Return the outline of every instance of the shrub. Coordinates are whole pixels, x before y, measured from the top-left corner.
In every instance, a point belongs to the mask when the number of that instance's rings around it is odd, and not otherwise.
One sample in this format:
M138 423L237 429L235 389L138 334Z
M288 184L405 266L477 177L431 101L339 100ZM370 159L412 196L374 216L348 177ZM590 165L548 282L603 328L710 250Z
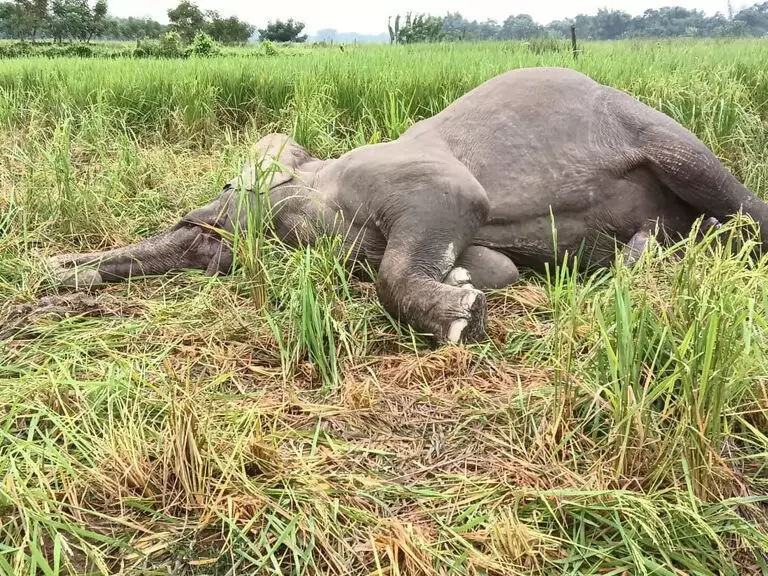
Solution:
M160 39L159 56L167 58L180 58L184 56L184 52L183 43L180 35L174 31L169 31Z
M89 57L93 57L93 50L90 46L83 44L74 44L66 47L61 51L62 55L66 56Z
M22 41L7 45L0 45L0 58L14 58L28 56L34 51L31 45L25 42Z
M209 57L217 55L220 50L216 43L207 33L201 31L196 34L193 40L190 51L192 55L199 57Z
M263 49L266 56L275 56L279 53L273 42L269 40L266 40L262 42Z

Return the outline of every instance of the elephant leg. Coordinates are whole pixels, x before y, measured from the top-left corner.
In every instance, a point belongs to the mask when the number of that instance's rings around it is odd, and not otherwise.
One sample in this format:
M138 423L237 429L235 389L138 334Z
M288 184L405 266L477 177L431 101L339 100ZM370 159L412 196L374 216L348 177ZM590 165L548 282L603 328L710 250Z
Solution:
M691 133L677 126L670 127L671 120L662 118L666 126L657 126L643 135L646 140L644 155L654 174L675 195L701 213L710 215L720 222L724 222L741 211L751 217L759 227L762 245L768 244L768 203L744 186L722 163L716 155Z
M53 257L50 261L55 277L65 286L77 288L86 288L106 283L118 282L135 277L161 275L171 271L196 269L204 270L207 276L228 272L232 266L233 256L230 248L223 241L216 228L231 230L227 217L221 215L221 197L209 204L189 213L178 223L170 229L131 245L101 252L66 254Z
M428 187L416 193L406 190L396 195L398 202L387 203L377 215L378 221L387 223L388 230L383 230L388 242L377 275L376 287L380 302L392 316L421 332L431 334L437 342L477 341L484 338L487 309L486 299L483 293L470 284L458 287L446 284L442 281L454 266L457 258L470 244L481 224L487 218L489 203L483 187L462 167L456 168L447 165L446 170L427 180Z
M472 245L465 249L456 261L454 268L447 274L443 282L452 286L458 286L471 285L480 290L499 290L519 281L519 271L511 259L499 252L483 246Z

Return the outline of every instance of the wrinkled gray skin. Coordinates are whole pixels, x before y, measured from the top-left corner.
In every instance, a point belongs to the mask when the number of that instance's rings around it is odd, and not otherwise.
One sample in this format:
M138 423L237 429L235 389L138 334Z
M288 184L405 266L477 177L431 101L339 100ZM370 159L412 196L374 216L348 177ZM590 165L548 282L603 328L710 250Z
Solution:
M534 68L506 72L470 91L440 113L415 124L396 141L360 147L332 160L319 160L285 135L272 134L258 142L258 150L291 170L276 173L269 192L275 235L290 245L310 244L321 235L342 233L355 261L369 264L377 273L377 292L383 306L395 317L442 342L476 341L485 337L486 305L485 290L501 288L518 280L518 265L541 270L544 264L581 249L584 266L611 264L618 240L630 265L638 259L657 224L668 239L688 235L697 217L708 217L707 226L716 225L743 209L760 225L763 242L768 234L768 205L739 183L704 144L678 123L624 93L568 69ZM212 227L232 232L239 184L253 189L253 168L247 165L242 175L229 183L215 201L184 216L172 229L133 245L101 253L59 256L54 262L60 278L68 285L87 285L183 269L204 269L208 275L230 271L232 252ZM557 231L557 255L553 248L552 217ZM71 269L91 262L90 269Z

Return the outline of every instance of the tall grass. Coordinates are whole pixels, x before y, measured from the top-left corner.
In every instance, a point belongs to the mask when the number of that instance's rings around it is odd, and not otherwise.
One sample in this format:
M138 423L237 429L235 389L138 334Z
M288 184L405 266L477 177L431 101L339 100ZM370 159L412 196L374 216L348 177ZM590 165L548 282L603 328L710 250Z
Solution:
M341 240L332 237L312 249L292 251L264 236L270 207L255 196L243 207L251 223L230 238L235 254L235 273L222 279L190 273L126 283L91 294L56 293L41 262L46 254L119 245L158 231L215 195L249 157L254 139L271 130L287 131L322 157L336 155L355 146L397 137L404 129L497 72L524 65L570 66L633 94L693 129L757 194L768 196L768 49L763 41L587 43L579 59L519 43L308 49L270 58L220 58L207 61L151 61L13 60L0 67L0 416L0 573L369 574L756 574L768 571L768 404L766 340L768 265L753 255L754 231L747 220L734 220L697 243L690 239L668 249L655 244L637 266L576 274L572 258L489 297L491 339L478 345L430 350L419 335L392 321L377 302L372 284L346 272Z

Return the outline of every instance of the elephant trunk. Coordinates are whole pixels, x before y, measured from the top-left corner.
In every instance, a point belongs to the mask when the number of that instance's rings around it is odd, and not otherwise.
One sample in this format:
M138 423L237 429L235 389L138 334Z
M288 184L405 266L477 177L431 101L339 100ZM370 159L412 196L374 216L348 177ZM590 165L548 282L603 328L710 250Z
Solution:
M106 251L80 254L69 254L55 257L51 262L56 276L66 286L80 287L110 282L118 282L132 277L160 275L173 270L198 269L206 270L208 275L228 270L231 265L232 257L231 252L222 242L218 234L195 225L181 223L172 228L134 244Z

